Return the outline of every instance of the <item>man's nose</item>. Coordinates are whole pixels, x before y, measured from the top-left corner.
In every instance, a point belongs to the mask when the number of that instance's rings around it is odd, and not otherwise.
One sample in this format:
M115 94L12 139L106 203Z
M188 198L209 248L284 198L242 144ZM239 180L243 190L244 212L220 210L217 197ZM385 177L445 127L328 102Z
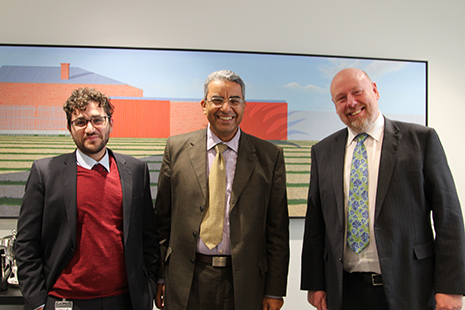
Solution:
M347 97L347 101L348 105L352 107L356 105L357 104L357 100L354 95L349 94Z
M85 132L91 133L95 131L95 127L93 125L91 121L88 121L85 128Z
M229 112L232 108L228 99L225 99L224 103L223 104L220 109L221 110L225 112Z

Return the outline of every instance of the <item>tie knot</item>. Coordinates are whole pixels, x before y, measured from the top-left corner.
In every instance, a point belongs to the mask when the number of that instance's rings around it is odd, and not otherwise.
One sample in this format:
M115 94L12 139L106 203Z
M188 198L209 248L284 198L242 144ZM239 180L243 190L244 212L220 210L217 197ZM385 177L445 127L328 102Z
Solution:
M104 166L98 163L96 164L92 167L92 171L93 170L101 172L106 172L106 170Z
M357 142L359 144L363 144L364 142L368 136L368 134L367 133L364 133L360 134L356 136Z
M215 148L216 152L219 153L223 153L228 147L227 145L223 143L220 143L216 145Z

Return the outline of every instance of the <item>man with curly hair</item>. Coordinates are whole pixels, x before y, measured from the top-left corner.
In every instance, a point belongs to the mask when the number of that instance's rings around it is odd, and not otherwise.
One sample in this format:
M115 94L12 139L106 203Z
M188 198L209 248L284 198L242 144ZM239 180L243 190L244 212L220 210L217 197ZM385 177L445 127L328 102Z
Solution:
M153 208L147 164L130 156L114 153L106 147L113 125L113 106L105 95L94 89L81 88L73 91L63 107L67 117L67 127L77 147L76 152L39 160L33 163L27 183L18 221L18 231L16 249L20 287L24 297L25 309L122 310L132 309L152 310L159 262L159 251L157 227Z

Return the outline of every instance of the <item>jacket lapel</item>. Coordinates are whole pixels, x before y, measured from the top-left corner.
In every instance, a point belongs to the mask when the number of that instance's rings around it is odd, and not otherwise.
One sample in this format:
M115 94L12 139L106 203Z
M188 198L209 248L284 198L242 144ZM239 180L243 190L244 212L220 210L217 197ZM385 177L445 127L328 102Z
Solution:
M66 155L64 159L62 167L60 169L60 178L62 186L63 195L67 216L68 226L71 231L72 240L72 244L75 248L76 244L76 232L77 210L77 172L76 151Z
M255 168L258 159L256 155L256 151L247 134L243 132L241 132L235 172L232 188L231 200L230 205L230 213L235 205L239 197L246 185Z
M378 184L376 201L375 220L377 219L380 213L394 170L398 156L398 152L399 142L401 138L401 134L397 126L389 119L385 118L385 125L383 143L380 160L378 180Z
M207 155L206 132L206 128L205 130L198 131L199 135L194 137L191 141L187 149L190 162L204 197L205 199L207 196L207 177L206 173L207 169Z
M331 158L328 159L331 164L332 178L333 184L334 194L336 198L337 206L337 213L339 217L339 222L342 228L344 225L345 219L344 196L344 165L345 151L347 140L348 133L347 129L343 129L335 138L331 146Z

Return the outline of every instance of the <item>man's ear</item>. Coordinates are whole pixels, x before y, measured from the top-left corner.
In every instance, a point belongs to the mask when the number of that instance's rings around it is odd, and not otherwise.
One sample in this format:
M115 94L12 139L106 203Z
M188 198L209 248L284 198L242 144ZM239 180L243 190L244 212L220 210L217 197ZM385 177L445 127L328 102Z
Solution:
M377 86L375 82L372 83L373 91L375 94L378 100L380 97L380 96Z
M205 99L202 99L200 103L200 104L202 107L202 109L205 115L207 114L206 111L206 103Z

